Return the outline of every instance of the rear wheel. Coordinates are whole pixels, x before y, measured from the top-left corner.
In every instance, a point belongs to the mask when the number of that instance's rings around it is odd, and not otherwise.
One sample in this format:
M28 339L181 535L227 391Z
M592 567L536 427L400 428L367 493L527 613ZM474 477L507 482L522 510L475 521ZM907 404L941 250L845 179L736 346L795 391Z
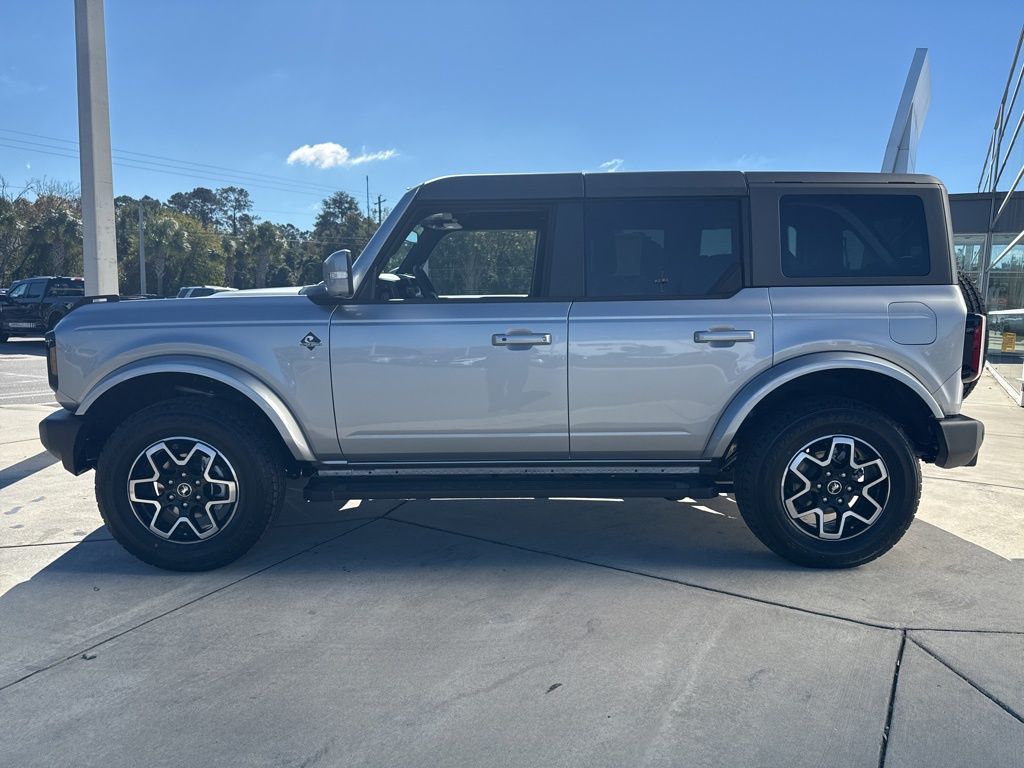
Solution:
M903 429L880 411L848 400L824 400L802 404L750 428L740 444L735 474L736 497L742 515L753 533L776 554L803 566L829 568L853 567L873 560L893 547L912 523L920 497L921 477L918 459Z
M274 442L236 407L212 399L187 397L156 403L128 417L107 440L98 460L96 475L96 497L104 520L115 539L138 558L150 564L170 570L205 570L223 566L244 554L260 538L284 499L284 472L280 452Z

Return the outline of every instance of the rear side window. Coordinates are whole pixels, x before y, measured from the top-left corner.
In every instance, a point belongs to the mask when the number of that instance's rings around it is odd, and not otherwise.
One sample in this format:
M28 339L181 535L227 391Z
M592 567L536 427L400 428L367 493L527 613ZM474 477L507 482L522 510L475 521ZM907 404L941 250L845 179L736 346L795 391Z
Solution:
M586 205L586 294L590 297L639 297L694 298L729 295L742 287L740 213L739 200L726 198L685 198L676 199L589 200Z
M926 219L923 201L915 195L784 195L780 200L780 218L782 269L785 276L800 278L884 278L928 275L931 270Z
M56 281L50 285L49 295L54 296L82 296L84 293L84 283L73 281Z

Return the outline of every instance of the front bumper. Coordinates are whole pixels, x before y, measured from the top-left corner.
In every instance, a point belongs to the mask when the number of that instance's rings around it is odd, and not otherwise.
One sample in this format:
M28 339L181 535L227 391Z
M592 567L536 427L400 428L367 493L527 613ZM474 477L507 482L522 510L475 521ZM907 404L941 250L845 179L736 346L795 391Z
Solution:
M89 468L86 458L85 443L83 432L86 420L68 411L61 409L42 420L39 425L40 440L48 452L59 459L66 470L76 475L81 474Z
M938 450L935 461L936 466L943 468L951 468L963 466L975 466L980 448L984 438L984 423L964 416L959 415L936 420L938 441Z

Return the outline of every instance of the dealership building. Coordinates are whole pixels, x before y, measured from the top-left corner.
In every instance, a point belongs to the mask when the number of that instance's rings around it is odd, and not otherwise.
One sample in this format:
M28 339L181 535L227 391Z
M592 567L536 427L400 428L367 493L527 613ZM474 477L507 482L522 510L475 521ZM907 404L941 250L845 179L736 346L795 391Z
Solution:
M1006 207L993 228L989 253L989 283L987 293L987 306L989 310L1007 310L1024 308L1024 242L1016 242L1000 260L1000 256L1024 229L1024 193L1016 192L1007 202ZM992 194L984 193L950 194L950 204L956 256L959 267L980 285L986 236L992 215ZM997 205L1005 193L999 192Z

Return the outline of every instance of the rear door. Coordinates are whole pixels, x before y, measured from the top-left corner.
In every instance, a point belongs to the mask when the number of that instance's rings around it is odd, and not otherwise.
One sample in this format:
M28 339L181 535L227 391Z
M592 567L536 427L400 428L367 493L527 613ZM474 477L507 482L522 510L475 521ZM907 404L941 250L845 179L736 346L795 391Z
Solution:
M571 455L575 459L657 460L699 458L722 411L742 386L772 363L772 320L767 288L744 288L745 198L685 196L586 200L585 297L572 305L569 321L569 382Z
M553 297L549 291L552 260L556 253L556 206L516 203L483 205L434 203L411 210L367 279L373 282L360 300L340 306L332 318L330 345L336 421L342 451L349 461L399 461L568 460L567 341L568 298Z

